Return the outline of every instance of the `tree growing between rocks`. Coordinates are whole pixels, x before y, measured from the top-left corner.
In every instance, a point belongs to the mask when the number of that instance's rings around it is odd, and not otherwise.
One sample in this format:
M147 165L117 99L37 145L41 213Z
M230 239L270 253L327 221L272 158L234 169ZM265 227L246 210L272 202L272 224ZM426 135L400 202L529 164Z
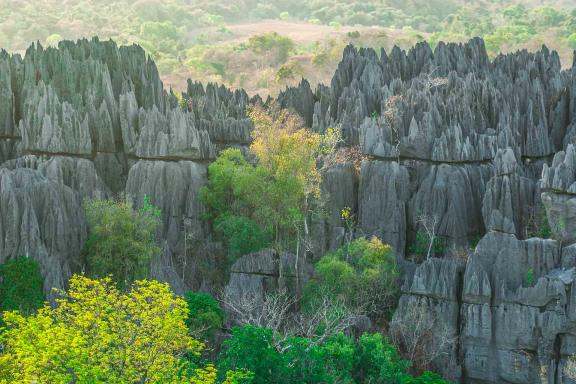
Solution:
M409 305L407 308L408 313L403 317L402 321L392 321L390 328L391 339L403 354L405 358L412 362L411 373L420 373L433 368L432 365L440 358L448 354L448 350L454 346L457 341L457 337L453 334L444 322L438 318L438 315L430 312L424 307L416 305Z
M315 266L316 276L305 288L304 300L306 306L315 312L326 296L343 303L355 313L364 314L378 321L383 320L390 315L395 307L398 294L398 281L400 274L393 249L376 237L369 239L359 238L342 246L335 251L322 257Z
M145 197L141 210L135 210L129 202L109 200L85 200L84 205L89 231L89 235L85 247L87 271L93 277L100 278L111 276L118 283L119 287L129 286L135 280L148 277L151 259L160 254L160 250L154 238L154 234L159 224L160 211L150 203L149 197Z
M299 270L302 255L306 255L310 238L309 217L314 209L314 201L319 198L321 178L318 162L319 157L329 157L334 153L339 141L339 136L335 130L329 129L323 136L305 128L302 119L294 113L271 106L269 111L257 106L248 111L254 125L253 138L250 150L255 159L251 162L237 149L225 149L210 167L208 184L201 192L201 199L209 209L208 218L212 220L213 227L227 243L230 255L235 257L258 250L270 245L279 250L289 250L296 252L295 269Z

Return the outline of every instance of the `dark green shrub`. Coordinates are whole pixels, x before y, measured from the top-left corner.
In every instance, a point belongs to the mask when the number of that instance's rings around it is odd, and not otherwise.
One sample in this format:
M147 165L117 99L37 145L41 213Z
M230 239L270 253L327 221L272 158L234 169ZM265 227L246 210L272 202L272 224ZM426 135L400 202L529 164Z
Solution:
M184 294L184 300L187 302L190 313L186 323L190 329L193 336L202 338L204 339L213 337L215 333L222 328L224 318L224 314L217 301L209 293L195 292L188 292Z
M289 337L275 345L273 339L271 330L250 326L232 329L232 338L225 341L221 357L219 371L234 370L247 370L255 373L254 384L308 384L325 383L334 384L338 383L353 384L376 383L407 384L448 384L435 373L427 372L416 378L407 373L410 362L402 359L392 344L380 334L364 334L357 340L340 333L331 336L320 342L309 338L297 337Z
M417 261L421 262L427 258L429 246L430 246L430 237L423 231L417 232L415 242L409 246L409 252L416 256L417 256ZM447 244L445 239L436 236L433 240L431 249L430 256L434 256L438 257L444 255L447 249Z
M26 257L18 257L18 258L8 261L0 266L0 310L5 311L17 310L25 314L30 314L42 306L44 301L43 290L43 280L38 263L33 259Z
M217 218L214 223L214 229L221 236L228 247L230 257L232 261L241 256L250 253L255 252L264 248L269 244L269 238L253 220L243 216L224 215Z
M220 372L240 370L247 370L252 372L255 376L252 384L274 384L285 383L285 378L283 371L285 368L282 360L282 356L276 349L273 344L272 330L250 326L232 328L232 337L224 342L218 370Z

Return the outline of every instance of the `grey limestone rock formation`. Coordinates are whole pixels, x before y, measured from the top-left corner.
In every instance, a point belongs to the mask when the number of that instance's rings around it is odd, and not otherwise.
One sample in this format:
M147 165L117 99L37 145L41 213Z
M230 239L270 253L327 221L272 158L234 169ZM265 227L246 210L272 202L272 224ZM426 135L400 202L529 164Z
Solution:
M311 276L312 266L308 263L301 263L296 270L295 255L288 253L279 253L271 249L265 249L258 252L242 256L231 267L229 280L224 289L224 302L240 304L243 309L252 309L257 311L264 303L268 295L273 295L282 292L296 293L301 285ZM235 323L238 314L230 310L231 323Z
M0 166L0 239L0 263L21 256L31 257L39 262L44 279L44 289L50 301L55 297L52 288L64 288L68 279L74 270L78 270L81 264L80 255L86 235L86 227L80 198L72 188L44 176L41 171L28 168L11 169Z
M190 82L184 97L185 105L180 105L174 94L165 91L155 65L139 46L119 47L112 41L104 42L94 39L60 43L57 48L44 48L38 44L31 46L23 57L0 52L0 170L3 174L0 196L5 205L0 212L4 233L0 255L2 261L25 253L40 261L46 276L46 293L51 293L50 286L63 287L71 273L82 269L80 257L86 230L81 203L83 198L106 198L123 194L132 198L137 207L141 205L145 194L162 210L162 225L157 234L163 252L152 268L156 277L169 282L179 291L206 283L194 280L192 273L183 273L189 267L184 259L195 253L183 245L185 236L194 236L194 244L203 239L209 243L210 235L200 217L203 209L198 198L199 189L206 183L207 162L215 158L219 149L229 145L247 145L250 140L251 123L245 112L251 101L244 91L233 91L211 84L205 86Z
M452 260L430 259L419 266L413 276L408 277L403 288L403 295L393 321L393 326L410 321L415 311L426 314L433 313L438 324L452 331L458 342L454 349L449 349L434 362L435 366L449 376L459 372L461 381L471 383L552 383L561 382L567 357L575 352L573 342L574 323L573 310L574 300L573 285L576 274L573 251L567 248L562 249L557 241L538 239L518 240L514 235L500 232L489 232L480 242L475 251L469 254L464 273L460 263ZM440 337L439 332L432 337Z
M573 285L576 257L576 69L562 69L558 55L544 47L535 53L523 51L490 60L480 38L464 44L438 44L434 50L423 42L406 51L396 47L389 52L347 47L329 86L320 85L314 90L306 80L278 95L279 105L296 110L310 128L320 133L331 127L341 130L345 149L357 155L322 170L322 214L311 219L312 257L318 257L352 236L378 236L393 246L406 266L412 244L423 229L423 218L433 219L435 234L464 258L433 258L409 268L393 326L406 324L415 310L435 322L454 343L443 346L434 366L466 383L562 383L567 356L576 353L576 317ZM139 207L145 195L162 210L162 223L156 235L163 252L152 264L154 277L169 282L178 293L193 288L213 289L208 275L199 273L201 261L220 268L210 258L218 247L208 224L201 220L203 208L198 198L200 188L207 182L207 166L224 147L248 147L252 126L246 108L263 100L219 85L189 82L181 98L165 90L155 65L138 46L121 47L95 39L60 43L56 49L32 45L23 56L0 52L0 262L24 254L41 262L48 294L52 286L63 287L68 276L82 267L79 256L87 233L81 206L82 198L126 194ZM293 286L295 257L267 250L241 258L233 265L226 292L237 297L250 290L262 296L266 291ZM543 204L555 240L535 238L535 209ZM339 213L349 206L356 221L348 228ZM300 278L306 279L308 267L302 266ZM478 238L482 239L474 251L468 250Z

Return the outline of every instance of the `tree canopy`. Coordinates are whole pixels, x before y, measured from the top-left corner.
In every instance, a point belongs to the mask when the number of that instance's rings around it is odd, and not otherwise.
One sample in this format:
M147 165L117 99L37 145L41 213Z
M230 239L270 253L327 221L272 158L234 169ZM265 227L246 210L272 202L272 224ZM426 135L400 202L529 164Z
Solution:
M179 373L182 362L180 356L185 352L199 354L204 347L202 343L189 336L185 321L188 315L188 308L184 300L174 295L167 285L153 281L135 281L126 293L116 288L111 279L94 280L81 276L74 276L70 281L70 290L62 293L54 308L47 305L40 309L37 314L26 317L17 312L7 312L3 315L8 328L1 334L5 352L0 356L0 377L7 383L28 383L33 382L52 383L209 383L215 380L216 372L212 365L197 369L193 378L181 377Z
M98 278L110 276L122 287L136 280L148 277L151 259L159 254L160 250L154 238L154 234L159 223L160 212L150 202L146 196L142 209L135 211L129 202L109 200L86 200L84 204L89 230L89 235L85 247L85 253L88 272L90 276Z

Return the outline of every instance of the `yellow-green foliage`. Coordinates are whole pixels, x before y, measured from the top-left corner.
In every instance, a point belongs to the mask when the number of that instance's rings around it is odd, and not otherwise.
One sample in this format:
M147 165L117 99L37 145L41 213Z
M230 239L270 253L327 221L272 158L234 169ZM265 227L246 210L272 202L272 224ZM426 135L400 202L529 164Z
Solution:
M179 357L185 352L199 355L204 345L188 335L188 328L185 323L189 311L186 302L172 293L167 284L150 281L136 281L126 293L116 288L110 279L94 280L81 276L74 276L70 282L70 290L57 300L55 308L45 305L36 315L25 317L17 312L6 312L4 318L7 327L2 334L4 348L0 358L0 378L5 383L144 383L214 383L217 371L211 366L197 369L194 378L179 377L182 361Z
M326 135L320 135L305 128L301 120L298 116L283 110L273 114L260 108L254 108L248 113L254 125L253 140L250 148L257 160L257 164L250 164L238 149L228 149L222 152L217 160L209 166L209 178L207 187L201 191L201 199L207 206L216 231L221 233L229 246L231 256L236 256L259 249L271 241L277 246L286 247L297 237L293 235L298 229L309 208L311 200L319 196L321 179L317 166L317 158L334 150L338 136L334 130L328 130Z

